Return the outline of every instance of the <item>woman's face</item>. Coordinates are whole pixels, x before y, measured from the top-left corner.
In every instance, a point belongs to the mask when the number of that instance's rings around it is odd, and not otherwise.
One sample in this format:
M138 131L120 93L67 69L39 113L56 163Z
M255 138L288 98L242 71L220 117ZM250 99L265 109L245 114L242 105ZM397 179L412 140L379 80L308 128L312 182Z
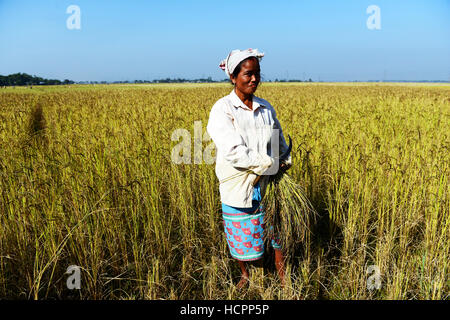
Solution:
M245 95L251 95L255 92L260 81L260 68L258 59L253 58L247 60L241 65L241 69L236 78L232 76L232 80L235 85L236 89L243 93Z

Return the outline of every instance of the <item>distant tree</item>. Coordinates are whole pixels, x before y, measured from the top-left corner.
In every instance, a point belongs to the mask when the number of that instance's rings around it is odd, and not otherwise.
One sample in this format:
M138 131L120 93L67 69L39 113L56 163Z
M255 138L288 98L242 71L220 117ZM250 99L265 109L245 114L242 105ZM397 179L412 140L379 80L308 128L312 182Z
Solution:
M59 80L53 79L45 79L41 77L33 76L29 75L25 73L17 73L4 76L0 76L0 85L7 86L21 86L30 85L28 86L37 85L59 85L63 83ZM67 79L64 81L68 81L68 83L75 83L72 81Z

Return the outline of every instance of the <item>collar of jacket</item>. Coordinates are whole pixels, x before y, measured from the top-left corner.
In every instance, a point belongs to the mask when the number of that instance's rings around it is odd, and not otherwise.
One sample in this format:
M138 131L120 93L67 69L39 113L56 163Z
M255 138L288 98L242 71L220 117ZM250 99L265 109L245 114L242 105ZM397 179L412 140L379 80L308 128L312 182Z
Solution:
M259 98L254 95L253 96L252 100L253 104L253 109L248 108L236 94L234 89L233 89L229 96L233 105L236 107L240 107L246 110L253 111L257 110L260 107L267 107L267 106L263 99Z

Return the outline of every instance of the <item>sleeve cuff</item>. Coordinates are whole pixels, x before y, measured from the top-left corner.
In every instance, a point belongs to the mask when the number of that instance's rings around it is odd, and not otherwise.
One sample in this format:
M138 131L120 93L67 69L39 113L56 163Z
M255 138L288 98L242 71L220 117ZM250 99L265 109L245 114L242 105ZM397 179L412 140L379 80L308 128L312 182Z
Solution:
M290 154L288 157L288 158L283 160L283 162L289 165L292 165L292 159Z

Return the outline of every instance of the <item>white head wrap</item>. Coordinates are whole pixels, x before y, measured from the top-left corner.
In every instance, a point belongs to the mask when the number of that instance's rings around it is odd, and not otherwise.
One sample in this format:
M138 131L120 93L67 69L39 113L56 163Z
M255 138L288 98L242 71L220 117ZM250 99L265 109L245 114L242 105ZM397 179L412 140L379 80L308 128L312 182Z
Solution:
M221 69L225 71L228 76L229 78L239 63L244 60L250 57L256 57L260 61L264 55L264 53L259 52L258 49L252 49L250 48L246 50L241 50L237 49L230 52L226 59L222 60L219 66Z

